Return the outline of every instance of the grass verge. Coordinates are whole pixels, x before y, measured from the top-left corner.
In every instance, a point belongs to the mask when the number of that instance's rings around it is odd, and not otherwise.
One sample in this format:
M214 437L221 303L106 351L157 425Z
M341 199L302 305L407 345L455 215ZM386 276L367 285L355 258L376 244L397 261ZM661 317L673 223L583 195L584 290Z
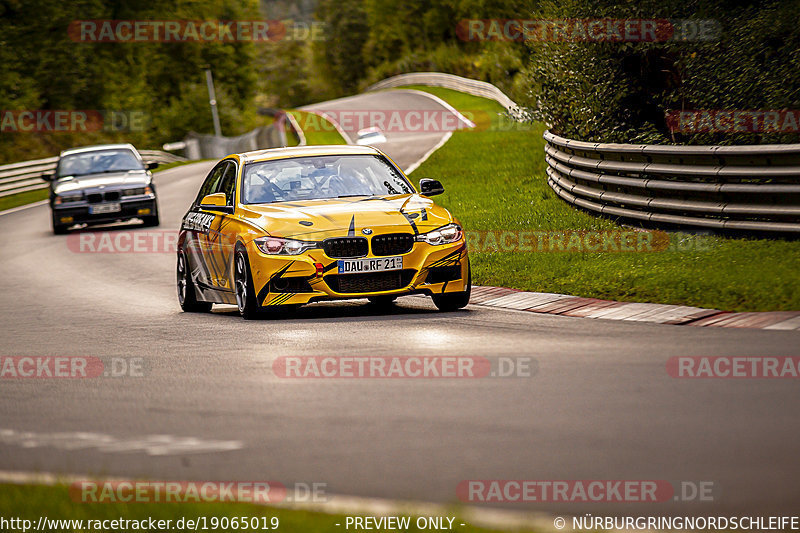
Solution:
M552 292L615 300L688 305L736 311L800 310L800 242L775 239L735 238L670 232L667 250L655 252L572 252L472 251L473 283L483 285L495 285L540 292ZM415 177L433 177L443 180L446 191L439 201L459 218L467 231L493 230L517 232L548 231L614 231L623 229L611 220L597 217L576 209L559 199L546 183L542 133L545 126L536 123L529 131L507 131L488 129L455 132L451 139L414 172ZM442 88L410 86L438 96L458 109L472 112L483 111L496 117L504 109L493 101Z
M49 195L49 190L46 188L23 192L3 197L0 197L0 211L2 211L25 205L47 199Z
M210 159L206 160L198 160L178 161L170 163L162 164L151 172L156 173L185 165L205 161L210 161Z
M298 122L306 138L306 145L332 145L347 144L345 140L332 123L323 117L314 113L310 113L305 111L293 110L287 112L291 114Z
M2 484L0 488L0 516L7 518L18 518L31 521L33 529L37 526L40 517L46 517L50 520L83 520L82 528L74 523L58 527L45 527L45 531L106 531L110 533L121 531L131 531L131 527L114 527L110 521L101 528L88 527L87 520L126 520L171 520L170 524L163 523L173 531L194 531L194 527L186 527L186 520L200 520L198 530L203 530L203 518L208 529L220 533L246 530L241 527L242 520L249 525L253 517L258 519L258 529L245 528L250 531L263 530L264 524L271 530L316 533L345 531L345 515L291 509L244 503L79 503L71 499L68 486L62 485L51 486ZM456 517L453 523L454 528L465 533L477 533L495 531L474 527L468 524L464 527L459 526L463 521ZM413 514L399 513L396 516L411 516L411 528L402 531L429 531L417 528ZM180 519L184 520L184 528L175 527ZM278 525L274 527L273 519L277 519ZM214 518L218 527L212 527ZM229 521L237 519L235 526Z

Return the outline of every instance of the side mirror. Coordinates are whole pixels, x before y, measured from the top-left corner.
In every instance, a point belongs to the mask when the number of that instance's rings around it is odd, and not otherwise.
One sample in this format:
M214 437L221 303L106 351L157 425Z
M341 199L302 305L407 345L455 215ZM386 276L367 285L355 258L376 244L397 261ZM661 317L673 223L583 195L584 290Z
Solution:
M152 170L158 168L160 164L156 162L150 162L145 165L145 166L147 170Z
M421 194L427 196L432 196L444 193L444 188L442 184L438 180L432 179L424 178L419 181L420 191Z
M207 210L224 212L229 213L233 212L233 208L228 206L225 193L214 193L205 196L201 201L200 207Z
M41 175L41 178L45 181L51 182L54 181L55 177L55 173L45 173Z

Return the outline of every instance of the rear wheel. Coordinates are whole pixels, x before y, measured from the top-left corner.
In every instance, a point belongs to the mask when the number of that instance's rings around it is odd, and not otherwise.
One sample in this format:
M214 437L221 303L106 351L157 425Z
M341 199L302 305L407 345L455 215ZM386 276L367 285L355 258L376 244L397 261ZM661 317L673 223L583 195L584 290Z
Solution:
M260 306L258 305L257 298L253 284L247 253L244 249L240 248L236 252L234 261L235 271L235 275L234 280L237 305L240 314L243 318L248 320L260 317L262 313Z
M471 293L471 269L468 264L468 277L465 291L432 295L433 302L440 311L454 311L462 308L468 305Z
M208 312L212 309L212 304L207 302L201 302L197 300L194 286L189 271L187 258L185 252L181 251L178 255L176 274L177 280L178 298L181 309L185 312Z

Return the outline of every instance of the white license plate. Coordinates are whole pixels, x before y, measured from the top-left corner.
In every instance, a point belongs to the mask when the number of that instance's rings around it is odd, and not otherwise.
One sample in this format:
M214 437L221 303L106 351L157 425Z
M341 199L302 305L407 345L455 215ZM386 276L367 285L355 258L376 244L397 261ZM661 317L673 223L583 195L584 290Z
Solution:
M110 203L106 203L90 206L89 210L90 214L97 214L112 213L121 211L121 204L118 202L114 202Z
M388 257L346 260L338 260L338 274L354 274L375 272L386 271L399 270L403 269L403 256Z

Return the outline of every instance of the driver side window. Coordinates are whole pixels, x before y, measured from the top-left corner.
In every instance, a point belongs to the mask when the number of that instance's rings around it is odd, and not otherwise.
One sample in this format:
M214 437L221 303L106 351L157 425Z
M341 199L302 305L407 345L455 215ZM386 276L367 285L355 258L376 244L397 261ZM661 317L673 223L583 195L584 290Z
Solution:
M222 176L220 184L216 191L224 193L226 197L226 206L233 206L234 202L234 193L236 178L236 172L237 168L235 163L229 162Z
M201 187L195 202L195 205L199 205L204 197L217 191L222 177L226 169L231 164L227 161L223 161L214 168L208 176Z

